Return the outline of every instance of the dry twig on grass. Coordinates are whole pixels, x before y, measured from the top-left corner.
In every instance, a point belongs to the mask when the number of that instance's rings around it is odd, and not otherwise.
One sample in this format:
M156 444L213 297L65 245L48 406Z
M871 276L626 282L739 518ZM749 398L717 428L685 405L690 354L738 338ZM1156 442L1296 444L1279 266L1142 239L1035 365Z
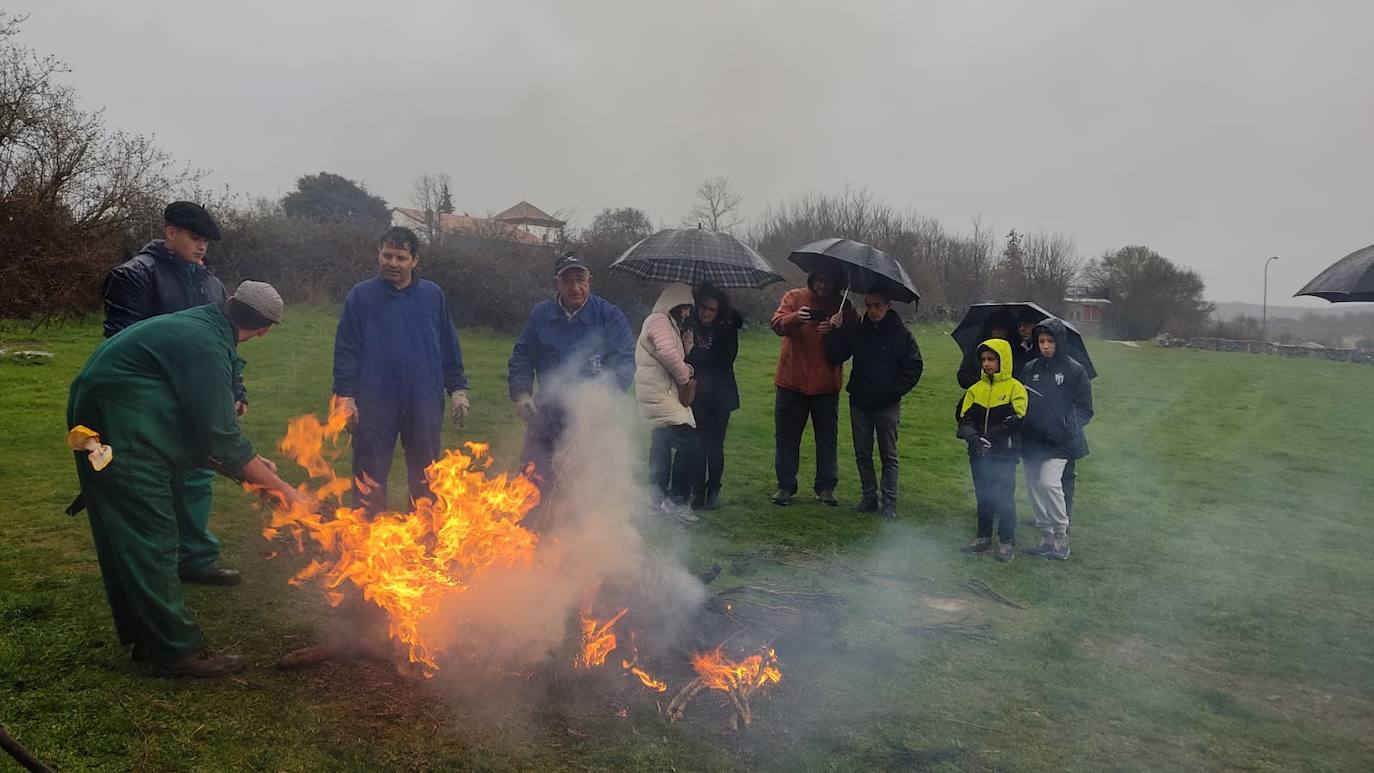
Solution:
M961 584L961 587L975 594L1013 608L1024 610L1028 609L1027 606L1014 601L997 592L984 582L978 579L971 579Z

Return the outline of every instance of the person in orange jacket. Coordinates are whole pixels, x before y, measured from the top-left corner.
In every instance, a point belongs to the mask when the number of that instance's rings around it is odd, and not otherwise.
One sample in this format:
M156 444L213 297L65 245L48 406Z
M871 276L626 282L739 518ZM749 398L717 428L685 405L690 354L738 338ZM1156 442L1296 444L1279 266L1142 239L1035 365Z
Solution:
M824 335L831 330L831 316L841 312L846 324L857 321L857 316L841 296L839 271L824 269L809 274L806 287L789 289L782 297L771 321L772 330L783 339L775 376L775 469L777 489L770 499L776 505L787 506L797 491L801 439L809 417L812 422L816 448L816 468L814 488L818 500L831 507L839 504L833 492L838 480L837 451L838 421L838 398L843 385L843 364L832 364L825 355Z

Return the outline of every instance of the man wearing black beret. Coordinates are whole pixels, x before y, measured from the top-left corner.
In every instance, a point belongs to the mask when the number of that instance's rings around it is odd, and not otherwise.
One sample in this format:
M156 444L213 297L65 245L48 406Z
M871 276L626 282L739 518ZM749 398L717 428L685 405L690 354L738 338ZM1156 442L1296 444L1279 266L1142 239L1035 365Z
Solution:
M227 293L220 279L204 265L209 241L221 240L219 226L207 210L194 202L176 201L164 209L164 238L150 241L139 254L111 270L102 288L105 310L104 335L107 339L142 320L207 304L224 305ZM173 483L174 502L179 534L179 573L183 581L217 585L236 585L240 580L239 571L218 566L220 540L207 529L212 507L211 483L215 474L209 470L185 469ZM232 376L237 415L241 416L247 411L247 397L242 380L243 360L239 360Z

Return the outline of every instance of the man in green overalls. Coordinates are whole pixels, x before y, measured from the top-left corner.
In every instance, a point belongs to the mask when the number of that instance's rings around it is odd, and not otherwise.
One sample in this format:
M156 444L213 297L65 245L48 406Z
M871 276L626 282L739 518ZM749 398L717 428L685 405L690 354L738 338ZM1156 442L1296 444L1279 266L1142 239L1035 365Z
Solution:
M222 305L205 305L139 322L99 345L71 385L68 408L68 426L92 429L113 450L113 460L98 471L84 453L76 454L76 464L105 587L121 643L133 646L133 658L152 661L163 674L208 677L236 673L244 668L243 658L212 652L185 608L178 568L178 524L173 502L178 478L186 470L208 467L275 493L287 506L305 502L305 497L276 476L274 464L257 455L237 423L233 385L237 344L263 335L281 319L282 299L269 284L247 281Z

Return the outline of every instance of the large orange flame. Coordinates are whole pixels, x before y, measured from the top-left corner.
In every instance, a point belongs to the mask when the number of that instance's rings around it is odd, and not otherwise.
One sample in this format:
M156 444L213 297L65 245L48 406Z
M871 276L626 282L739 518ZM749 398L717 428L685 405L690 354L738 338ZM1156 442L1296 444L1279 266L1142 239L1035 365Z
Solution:
M491 462L486 444L466 443L466 452L450 450L426 470L434 500L422 500L412 513L383 513L369 520L362 510L339 506L329 518L303 508L276 511L263 534L268 540L287 533L301 551L307 537L325 553L295 575L293 585L318 579L334 606L343 601L345 585L351 585L387 613L390 637L403 645L409 661L428 677L436 671L443 644L425 625L448 595L461 592L487 572L497 568L527 566L532 562L538 536L520 525L522 518L538 503L539 491L526 476L487 475ZM341 500L353 482L334 473L333 462L344 449L340 439L349 418L338 399L332 400L329 420L323 424L313 414L292 419L280 447L310 474L311 481L300 489L320 502Z

